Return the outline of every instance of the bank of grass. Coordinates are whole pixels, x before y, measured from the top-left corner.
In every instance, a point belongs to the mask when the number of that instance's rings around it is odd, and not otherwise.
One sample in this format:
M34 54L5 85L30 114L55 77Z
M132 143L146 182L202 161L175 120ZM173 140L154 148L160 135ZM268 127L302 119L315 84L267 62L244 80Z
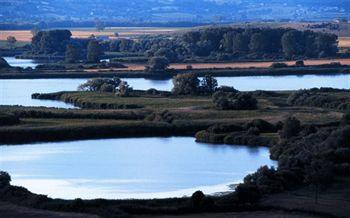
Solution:
M252 76L276 76L299 75L329 75L350 74L350 67L346 65L337 66L327 65L321 65L319 66L292 67L278 68L217 68L195 69L190 70L184 69L170 69L161 74L152 73L148 73L142 70L129 70L133 68L133 66L128 69L103 69L81 70L78 69L74 70L67 70L57 69L49 70L37 69L33 70L9 69L4 69L0 70L0 79L36 79L59 78L83 78L106 77L135 78L160 78L169 79L180 73L195 73L199 76L211 75L217 77L229 77Z
M262 119L275 124L292 114L301 120L303 124L315 124L320 125L339 122L343 114L341 111L311 107L291 106L286 104L290 92L276 92L272 93L252 92L258 98L258 110L217 110L214 106L210 96L175 96L165 97L161 95L145 94L139 97L119 97L112 93L88 92L61 92L43 95L44 97L68 102L73 102L77 105L89 108L93 105L92 109L61 109L37 107L0 106L0 112L4 111L14 114L20 118L21 122L17 125L0 127L0 144L11 144L35 142L106 138L125 137L176 136L194 136L196 132L206 129L215 124L234 124L241 125L255 119ZM125 105L138 105L138 108L126 109ZM161 115L166 110L167 118L163 119ZM108 108L118 108L122 105L121 109L105 109Z

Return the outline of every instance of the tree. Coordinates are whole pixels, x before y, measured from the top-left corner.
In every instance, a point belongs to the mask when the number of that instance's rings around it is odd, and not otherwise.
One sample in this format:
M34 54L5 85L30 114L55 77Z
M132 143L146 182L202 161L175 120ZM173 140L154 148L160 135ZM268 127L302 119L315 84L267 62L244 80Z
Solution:
M0 171L0 188L6 187L6 186L10 185L11 179L10 175L6 172L2 171Z
M230 92L218 91L213 94L212 99L214 104L216 108L223 110L253 110L257 109L257 101L250 93L236 92Z
M282 38L281 39L283 54L284 52L285 56L290 58L296 55L300 55L304 54L304 47L303 43L304 41L302 32L296 30L292 30L283 34Z
M74 63L78 61L79 59L80 53L76 46L72 45L73 44L68 44L66 48L65 57L65 62L70 63Z
M99 63L101 58L102 53L102 49L98 41L94 40L91 40L88 45L87 52L87 61L90 63Z
M217 80L213 77L209 75L207 75L201 80L200 85L201 91L205 94L212 94L216 89L218 85L218 84Z
M100 78L96 78L90 79L85 83L81 84L78 88L78 90L85 91L90 91L97 92L95 91L107 92L105 91L111 92L115 91L116 88L121 84L121 80L119 78L115 77L112 79Z
M282 130L280 134L282 138L287 139L298 135L301 129L301 125L299 120L294 117L288 117L285 121L283 125L283 126Z
M149 60L149 71L154 72L161 72L165 71L168 67L169 66L169 62L167 58L166 57L158 56L156 57L154 57Z
M232 49L233 53L237 52L238 53L244 53L249 51L249 46L250 38L248 34L242 33L237 33L239 34L235 34L232 40Z
M7 42L10 48L13 49L17 41L15 37L13 36L8 36L7 38Z
M163 57L167 58L169 62L173 62L177 60L177 55L173 50L166 48L161 48L157 50L154 54L155 57Z
M333 164L327 160L314 158L311 162L306 168L306 175L305 177L306 181L314 187L314 198L315 204L318 204L319 193L321 188L325 188L331 183L334 176L333 169Z
M0 57L0 69L3 68L9 68L10 66L6 60L4 58Z
M199 90L199 82L200 82L198 78L195 74L189 73L185 73L187 74L179 74L172 79L173 83L174 86L172 91L174 94L181 95L197 94Z
M127 82L126 81L122 81L119 86L118 89L117 95L121 97L126 97L130 96L131 91L132 93L133 88L129 86Z
M48 31L41 31L36 34L32 39L32 49L34 53L39 54L50 54L59 53L64 54L65 50L71 39L71 32L68 30L52 30Z

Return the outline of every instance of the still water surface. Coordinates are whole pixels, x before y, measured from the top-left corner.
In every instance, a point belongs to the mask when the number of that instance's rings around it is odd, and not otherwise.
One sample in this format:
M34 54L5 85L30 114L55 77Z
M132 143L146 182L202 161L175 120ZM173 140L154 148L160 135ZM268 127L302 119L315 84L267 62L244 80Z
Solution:
M32 80L28 79L20 79L16 80L0 80L0 105L12 105L35 106L57 107L66 108L71 108L74 106L56 101L52 101L34 100L30 98L33 93L45 93L61 91L74 91L82 83L86 81L86 79L36 79ZM218 77L217 80L219 85L233 86L237 89L242 91L265 90L294 90L312 88L317 87L350 88L350 75L323 76L309 75L303 76L281 76L275 77L271 76L249 77ZM135 89L146 90L150 88L155 88L159 90L172 90L172 84L171 80L151 80L140 78L137 79L124 79Z
M269 159L269 153L267 148L251 148L243 146L212 145L196 143L192 137L174 137L170 138L134 138L93 140L57 143L33 144L17 146L0 146L0 169L9 172L12 176L13 184L26 187L34 193L45 194L55 198L73 199L78 197L87 199L100 198L116 199L137 198L154 198L181 197L185 195L190 195L197 190L201 190L208 194L231 191L229 185L242 181L245 175L254 171L262 165L272 166L277 163Z

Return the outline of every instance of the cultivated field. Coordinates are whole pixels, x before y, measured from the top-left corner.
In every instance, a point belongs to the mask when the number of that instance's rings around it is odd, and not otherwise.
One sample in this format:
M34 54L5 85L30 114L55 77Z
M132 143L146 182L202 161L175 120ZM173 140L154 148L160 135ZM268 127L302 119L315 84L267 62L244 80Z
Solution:
M342 48L350 48L350 37L339 37L339 47Z
M193 69L211 69L240 68L266 68L270 67L273 62L269 61L270 62L244 62L222 63L178 63L170 64L169 68L171 68L179 70L183 70L187 68L187 66L191 65ZM344 65L350 65L350 58L346 59L335 59L313 60L305 60L304 62L306 66L314 66L324 64L329 64L333 62L338 62ZM127 64L125 65L129 68L117 68L112 70L123 71L127 70L134 71L141 71L145 69L145 64ZM285 61L287 62L282 62L291 66L295 65L295 61ZM87 71L92 72L101 70L99 69L91 69L85 71Z
M72 37L77 38L89 38L92 34L96 36L107 36L111 38L115 38L114 35L116 31L119 35L119 37L126 38L138 36L143 35L151 35L168 34L173 32L178 31L186 30L186 28L171 28L163 27L165 28L151 27L111 27L101 31L97 31L93 28L74 28L70 29L72 33ZM18 41L25 42L30 42L32 38L32 33L28 30L13 30L8 31L0 31L0 40L6 40L8 36L15 36Z

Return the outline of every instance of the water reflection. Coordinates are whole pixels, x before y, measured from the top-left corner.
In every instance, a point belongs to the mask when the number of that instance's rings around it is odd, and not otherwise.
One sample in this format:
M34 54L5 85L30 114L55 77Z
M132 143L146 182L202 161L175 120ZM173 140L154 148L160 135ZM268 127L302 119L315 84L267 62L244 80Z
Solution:
M21 146L0 146L0 169L7 171L13 176L13 184L24 186L35 193L46 194L53 197L72 199L79 197L84 198L117 198L121 199L130 198L153 198L178 197L191 194L200 188L207 194L231 190L228 185L242 180L245 175L254 171L262 165L274 165L275 163L268 158L268 148L258 148L253 153L248 147L242 146L210 145L196 143L192 137L173 137L171 138L136 138L80 141L57 143L34 144Z

